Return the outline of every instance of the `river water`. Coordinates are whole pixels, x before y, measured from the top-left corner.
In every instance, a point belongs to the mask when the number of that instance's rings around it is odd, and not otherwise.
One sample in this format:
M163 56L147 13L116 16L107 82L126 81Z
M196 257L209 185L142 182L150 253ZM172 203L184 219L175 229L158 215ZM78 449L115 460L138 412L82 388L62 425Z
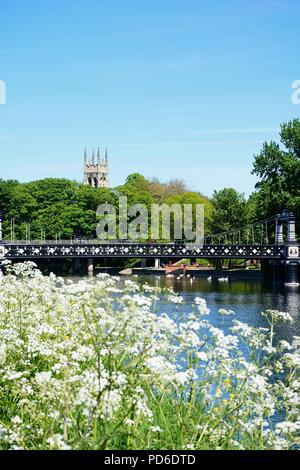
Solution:
M300 336L300 289L297 287L275 287L267 285L260 281L250 280L246 280L236 281L230 280L226 282L215 279L209 281L202 278L193 279L189 278L180 279L147 275L135 277L133 280L140 283L147 282L150 286L170 287L182 295L185 300L185 304L181 308L188 313L189 306L193 301L195 297L201 297L205 299L211 312L209 316L210 323L226 332L232 324L232 317L219 315L217 311L221 308L233 310L235 313L234 318L255 327L268 327L265 319L260 313L266 310L271 309L289 312L292 316L294 320L292 324L288 322L278 328L276 333L277 339L283 339L290 340L295 335Z

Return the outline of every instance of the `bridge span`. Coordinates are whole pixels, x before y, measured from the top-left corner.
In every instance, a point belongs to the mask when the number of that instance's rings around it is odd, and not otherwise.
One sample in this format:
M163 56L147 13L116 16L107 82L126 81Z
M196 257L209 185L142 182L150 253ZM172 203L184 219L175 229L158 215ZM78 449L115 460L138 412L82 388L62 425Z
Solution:
M176 259L230 259L261 260L264 266L272 266L273 280L282 280L287 284L298 284L300 265L300 245L296 239L295 228L295 217L289 211L284 211L276 217L274 244L266 243L206 243L200 245L181 242L161 243L141 243L126 241L110 241L105 242L98 240L65 240L33 241L29 240L23 241L4 241L1 236L2 232L0 222L0 264L6 260L16 261L66 259L88 259L88 272L92 274L94 260L114 258L156 259L155 266L159 265L161 259L168 261ZM284 231L285 225L287 235L284 240Z
M189 259L194 260L199 259L232 259L259 260L272 271L273 281L283 281L287 284L296 285L299 281L300 259L300 245L296 244L288 245L251 245L209 244L189 247L189 245L173 243L102 243L95 241L80 243L67 241L55 242L27 242L4 243L0 245L0 261L9 260L14 262L60 259L87 259L88 274L93 274L94 260L117 258L155 259L155 265L159 266L160 260Z
M282 259L288 256L288 247L279 245L243 245L217 244L195 245L172 243L142 243L118 242L102 243L98 241L92 241L79 243L67 241L53 242L55 241L41 242L31 242L25 242L5 243L0 247L2 258L16 260L61 258L151 258L167 258L171 259L178 258L230 259Z

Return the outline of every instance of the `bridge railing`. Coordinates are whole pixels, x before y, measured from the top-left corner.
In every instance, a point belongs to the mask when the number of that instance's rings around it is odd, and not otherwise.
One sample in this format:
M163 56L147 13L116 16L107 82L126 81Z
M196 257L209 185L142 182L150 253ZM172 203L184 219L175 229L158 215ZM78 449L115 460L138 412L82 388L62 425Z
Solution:
M85 240L67 239L65 240L11 240L5 241L6 244L11 245L71 245L76 245L80 244L84 245L105 244L114 243L112 244L121 243L136 243L136 242L120 240L107 240L91 239Z
M118 245L122 245L126 244L131 245L175 245L182 246L189 242L183 240L181 241L177 240L165 241L153 241L145 240L147 241L121 240L101 240L97 239L81 240L73 240L68 239L64 240L6 240L3 242L7 245L22 246L26 245L43 246L47 246L82 245L101 245L105 244ZM219 243L218 240L212 240L208 237L201 246L226 246L224 245L233 246L269 246L275 243L269 243L256 241L252 242L248 241L235 241L230 243L228 240L226 243Z
M68 239L64 240L5 240L5 244L10 245L38 245L40 246L45 245L49 246L50 245L91 245L100 244L98 245L107 244L167 244L179 244L183 245L186 241L162 241L164 242L156 241L145 241L141 242L136 240L118 240L120 239L113 240L109 240L89 239L85 240L81 239Z

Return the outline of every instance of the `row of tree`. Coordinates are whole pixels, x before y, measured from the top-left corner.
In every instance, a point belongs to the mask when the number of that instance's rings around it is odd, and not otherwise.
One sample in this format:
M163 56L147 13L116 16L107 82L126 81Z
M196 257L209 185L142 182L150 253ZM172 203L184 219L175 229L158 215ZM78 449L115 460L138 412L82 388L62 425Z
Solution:
M50 178L26 183L0 180L0 208L4 214L4 238L24 239L29 236L33 239L45 238L68 238L78 234L88 237L94 237L97 223L95 213L99 204L108 203L117 206L119 196L127 196L129 205L143 203L149 208L155 203L171 205L176 204L205 204L205 230L207 235L238 231L240 227L245 227L256 221L270 217L286 208L293 211L300 222L300 121L295 119L281 126L280 143L272 141L264 143L261 152L254 157L253 172L258 178L255 191L248 199L233 188L225 188L219 191L215 191L210 199L199 192L191 191L184 181L174 179L168 182L162 182L157 179L148 180L138 173L132 174L127 177L125 184L113 189L92 188L74 181Z

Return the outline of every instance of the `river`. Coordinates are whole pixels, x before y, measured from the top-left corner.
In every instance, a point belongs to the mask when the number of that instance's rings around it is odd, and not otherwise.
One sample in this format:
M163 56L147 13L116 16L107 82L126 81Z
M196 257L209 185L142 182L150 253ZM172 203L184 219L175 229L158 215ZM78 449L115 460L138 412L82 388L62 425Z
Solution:
M189 311L189 304L193 303L194 297L201 297L205 299L208 307L211 311L209 318L211 323L227 332L229 327L232 326L232 316L222 316L217 312L221 308L229 309L235 312L234 318L255 327L268 327L265 319L260 313L266 310L271 309L289 312L292 316L294 320L291 324L288 322L281 326L277 331L277 339L283 339L290 340L295 335L300 336L300 289L297 287L274 287L255 280L228 281L210 280L199 278L194 279L188 278L179 279L160 276L145 275L136 277L132 280L141 283L147 282L150 286L171 287L177 292L181 294L185 300L185 304L181 308L185 311Z

